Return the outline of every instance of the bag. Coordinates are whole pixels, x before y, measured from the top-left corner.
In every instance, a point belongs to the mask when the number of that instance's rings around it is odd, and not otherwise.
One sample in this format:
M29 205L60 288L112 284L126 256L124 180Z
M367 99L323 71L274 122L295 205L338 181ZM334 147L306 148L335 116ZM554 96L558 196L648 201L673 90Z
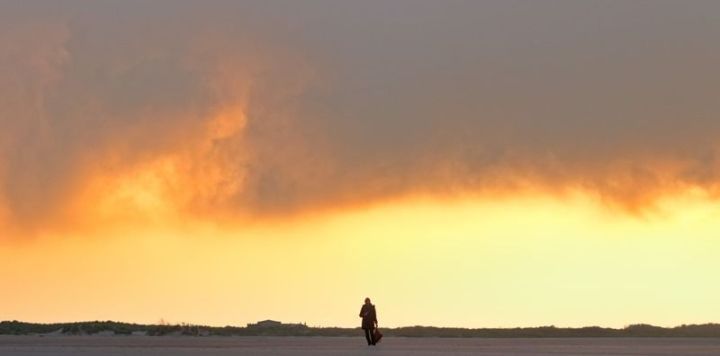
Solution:
M377 343L382 339L383 335L379 330L378 328L375 328L373 332L373 340L376 344Z

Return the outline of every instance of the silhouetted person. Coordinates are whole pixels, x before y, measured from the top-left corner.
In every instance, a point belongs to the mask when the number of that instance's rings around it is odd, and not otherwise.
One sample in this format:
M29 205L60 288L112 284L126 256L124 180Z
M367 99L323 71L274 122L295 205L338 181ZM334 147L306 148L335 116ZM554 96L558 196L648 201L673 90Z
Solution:
M375 307L373 304L371 304L370 298L365 298L365 302L360 311L359 315L362 319L362 323L361 326L364 331L365 335L368 345L375 345L377 340L374 339L374 332L377 327L377 319Z

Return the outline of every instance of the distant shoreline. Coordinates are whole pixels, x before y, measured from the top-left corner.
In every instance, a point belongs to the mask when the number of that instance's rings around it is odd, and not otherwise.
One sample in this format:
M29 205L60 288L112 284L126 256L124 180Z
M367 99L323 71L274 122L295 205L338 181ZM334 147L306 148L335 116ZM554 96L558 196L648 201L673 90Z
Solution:
M42 336L83 335L99 335L176 336L323 336L331 337L354 336L362 334L358 328L324 327L310 327L303 324L284 324L279 322L267 321L256 324L249 324L245 327L233 326L217 327L189 324L140 324L109 321L95 321L60 323L31 323L16 321L1 321L0 326L0 335L38 335ZM475 338L577 338L600 337L705 337L720 338L720 323L683 325L668 328L642 324L631 325L624 328L582 327L576 328L562 328L551 326L511 328L455 328L424 326L417 326L390 328L381 328L385 336L406 337Z

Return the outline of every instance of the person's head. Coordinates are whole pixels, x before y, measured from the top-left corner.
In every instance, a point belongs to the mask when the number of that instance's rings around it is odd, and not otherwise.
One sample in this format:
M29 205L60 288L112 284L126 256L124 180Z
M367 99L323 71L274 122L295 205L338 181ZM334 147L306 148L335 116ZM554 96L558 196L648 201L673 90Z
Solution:
M365 304L371 304L371 302L370 298L365 298Z

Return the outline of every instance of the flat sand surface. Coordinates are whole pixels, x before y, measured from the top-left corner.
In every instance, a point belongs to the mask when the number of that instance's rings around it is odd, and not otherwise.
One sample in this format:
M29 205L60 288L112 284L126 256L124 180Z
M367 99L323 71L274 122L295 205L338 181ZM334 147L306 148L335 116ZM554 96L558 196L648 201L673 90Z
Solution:
M193 337L103 336L0 336L0 355L34 356L39 355L88 355L281 355L484 355L720 355L720 338L620 338L494 339L410 338L388 337L375 347L368 347L361 335L355 338L343 337Z

